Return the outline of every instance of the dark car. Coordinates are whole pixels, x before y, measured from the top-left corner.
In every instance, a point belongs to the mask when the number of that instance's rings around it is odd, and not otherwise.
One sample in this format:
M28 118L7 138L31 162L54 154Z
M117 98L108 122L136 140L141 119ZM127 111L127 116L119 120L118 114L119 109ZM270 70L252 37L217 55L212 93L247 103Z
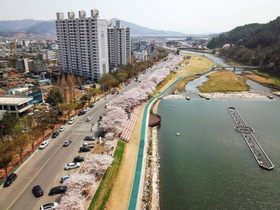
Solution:
M82 146L81 148L80 146L79 152L87 152L91 150L92 149L86 146Z
M64 142L63 147L65 147L69 146L72 142L72 140L68 140Z
M80 116L86 114L86 111L82 110L84 111L80 111L78 114L78 116Z
M92 104L88 107L91 108L95 107L94 106L94 104Z
M43 195L44 194L42 189L40 185L37 185L33 187L32 192L33 193L35 197L39 197Z
M49 195L52 195L66 192L67 190L67 186L59 186L52 188L49 193Z
M59 131L55 131L52 135L52 138L56 138L59 134Z
M4 184L4 187L7 187L11 185L13 181L15 181L17 177L17 175L15 173L11 173L7 178Z
M85 136L84 140L89 140L94 141L95 139L95 137L93 136Z
M84 161L84 157L78 156L74 157L73 163L74 162L83 162Z

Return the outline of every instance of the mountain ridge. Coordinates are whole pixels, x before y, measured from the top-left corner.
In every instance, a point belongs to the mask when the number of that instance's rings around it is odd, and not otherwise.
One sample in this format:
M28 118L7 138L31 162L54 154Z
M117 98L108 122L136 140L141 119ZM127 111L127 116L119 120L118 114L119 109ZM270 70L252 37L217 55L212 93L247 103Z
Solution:
M45 20L22 19L24 20L0 20L0 32L5 33L24 32L28 34L36 34L42 36L56 36L55 20L43 21ZM186 35L186 34L179 32L170 31L158 30L151 29L147 27L141 26L138 25L133 23L122 20L121 21L121 25L125 27L130 27L131 31L131 36L182 36ZM115 23L116 20L120 20L118 18L115 18L108 20Z

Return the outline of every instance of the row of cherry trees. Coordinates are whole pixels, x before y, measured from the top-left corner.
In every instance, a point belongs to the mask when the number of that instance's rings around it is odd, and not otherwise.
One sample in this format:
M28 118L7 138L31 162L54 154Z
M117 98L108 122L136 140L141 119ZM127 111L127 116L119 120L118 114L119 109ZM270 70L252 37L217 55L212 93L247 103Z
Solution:
M110 105L108 106L108 110L103 117L100 123L101 128L106 132L107 132L106 137L112 138L113 134L117 134L121 132L126 123L128 118L128 114L131 112L134 107L140 104L144 101L148 99L148 98L155 90L159 83L163 81L171 71L173 71L176 66L183 60L183 56L179 55L172 59L168 59L165 64L162 68L156 71L147 79L143 81L140 86L132 89L128 91L111 101Z
M106 171L107 167L111 165L114 159L112 156L108 155L90 154L86 160L81 170L77 173L71 174L70 178L65 181L67 188L66 192L61 199L60 203L56 209L61 210L69 209L74 210L82 210L87 209L84 205L90 190L94 190L98 187L97 182L101 180Z

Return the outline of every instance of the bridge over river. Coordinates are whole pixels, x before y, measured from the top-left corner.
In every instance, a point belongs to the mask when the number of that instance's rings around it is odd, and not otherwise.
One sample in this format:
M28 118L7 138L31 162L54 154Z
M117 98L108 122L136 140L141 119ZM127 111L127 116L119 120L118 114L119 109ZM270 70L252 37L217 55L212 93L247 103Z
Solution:
M251 151L254 156L260 167L270 170L271 170L275 167L274 166L262 148L253 134L254 130L246 125L246 124L238 112L234 107L229 107L228 110L236 124L236 126L234 128L237 132L241 133L241 134L246 142Z
M238 69L239 70L244 70L242 71L250 69L256 69L260 67L256 66L222 66L220 67L213 67L213 69L233 69L234 71Z

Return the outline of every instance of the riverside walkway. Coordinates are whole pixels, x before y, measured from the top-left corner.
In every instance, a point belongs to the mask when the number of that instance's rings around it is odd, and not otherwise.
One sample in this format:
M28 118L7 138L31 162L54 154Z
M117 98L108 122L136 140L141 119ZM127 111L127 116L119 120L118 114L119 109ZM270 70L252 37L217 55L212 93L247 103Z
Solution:
M254 130L246 125L246 124L238 112L234 107L229 107L228 110L236 124L237 125L233 128L238 132L241 133L241 134L246 142L251 151L259 165L259 166L268 170L272 170L274 167L274 166L262 148L253 134Z

